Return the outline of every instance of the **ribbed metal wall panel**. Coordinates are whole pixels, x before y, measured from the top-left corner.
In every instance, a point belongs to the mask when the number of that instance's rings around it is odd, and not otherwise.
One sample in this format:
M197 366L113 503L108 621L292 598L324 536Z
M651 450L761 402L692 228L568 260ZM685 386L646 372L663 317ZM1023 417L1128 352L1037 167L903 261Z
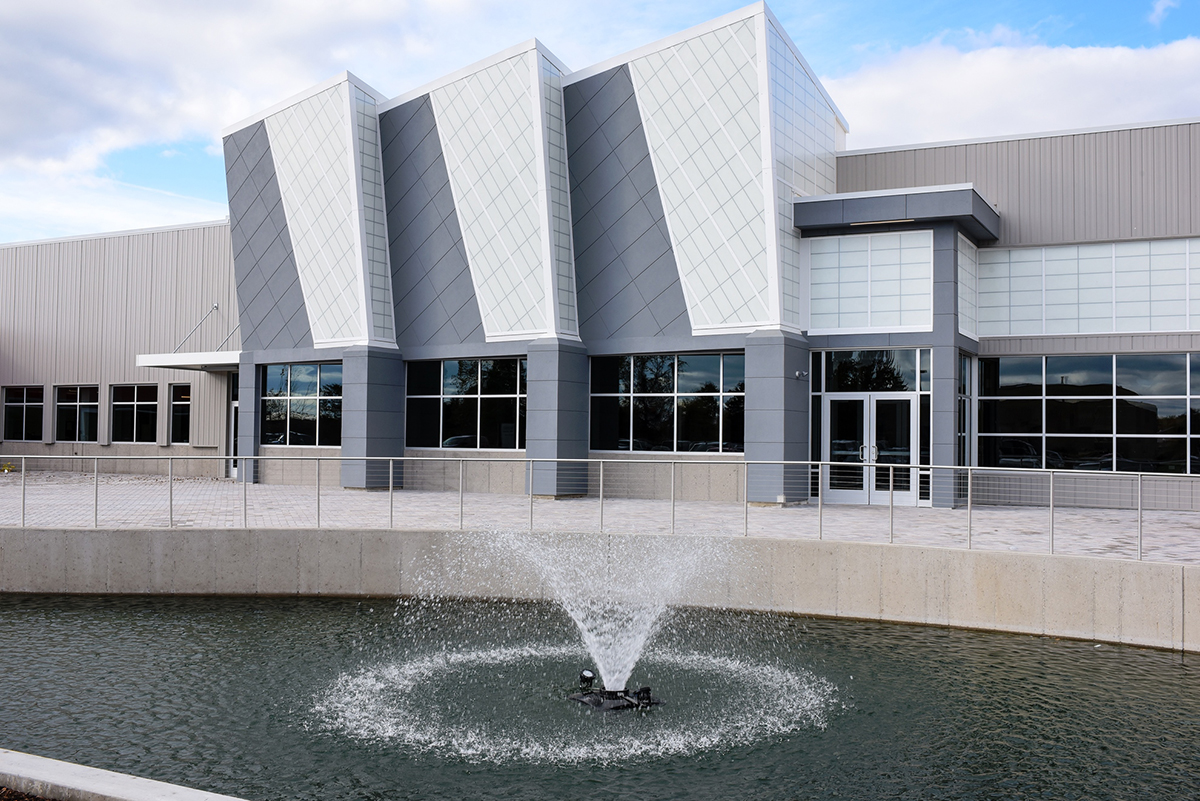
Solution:
M183 342L182 352L215 351L229 337L222 350L239 351L240 335L233 331L238 319L228 222L213 224L0 246L0 386L44 385L47 392L46 433L52 435L51 391L55 385L92 384L101 386L100 423L101 444L107 442L109 386L124 383L154 383L160 386L159 423L161 443L168 440L170 384L183 383L192 385L192 446L225 448L227 380L221 375L202 372L135 367L138 354L169 353ZM220 305L190 338L184 339L215 303Z
M1038 245L1200 235L1200 122L929 147L915 147L838 156L837 163L838 192L852 192L971 182L1001 213L1001 235L997 245Z

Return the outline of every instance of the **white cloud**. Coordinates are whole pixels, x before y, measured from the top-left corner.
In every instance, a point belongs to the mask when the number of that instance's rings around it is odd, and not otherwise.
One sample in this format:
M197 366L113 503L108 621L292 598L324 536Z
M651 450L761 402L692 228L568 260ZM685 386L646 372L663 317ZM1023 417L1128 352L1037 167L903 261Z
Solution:
M1165 18L1169 11L1174 8L1178 8L1180 4L1180 0L1155 0L1153 8L1148 18L1149 22L1155 26L1159 26Z
M1149 48L1103 47L994 46L965 51L937 42L909 49L840 78L822 81L851 124L847 147L862 148L1154 121L1200 116L1200 39L1189 38Z

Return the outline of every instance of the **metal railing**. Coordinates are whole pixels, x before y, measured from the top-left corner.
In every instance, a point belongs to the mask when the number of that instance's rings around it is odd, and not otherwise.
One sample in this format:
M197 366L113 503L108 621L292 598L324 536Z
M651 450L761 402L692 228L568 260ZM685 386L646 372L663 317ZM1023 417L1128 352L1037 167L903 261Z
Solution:
M414 456L391 458L307 456L200 457L13 456L0 458L19 475L0 474L0 526L71 528L127 527L433 529L525 528L800 537L1117 556L1200 562L1200 476L976 467L672 458L551 459ZM239 468L235 479L224 477L231 466Z

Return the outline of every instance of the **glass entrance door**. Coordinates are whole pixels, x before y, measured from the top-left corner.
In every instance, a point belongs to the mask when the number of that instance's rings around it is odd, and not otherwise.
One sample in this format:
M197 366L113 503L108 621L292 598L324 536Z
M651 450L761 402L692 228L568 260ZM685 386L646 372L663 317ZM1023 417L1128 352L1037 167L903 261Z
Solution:
M917 430L916 397L908 393L872 393L857 395L824 395L824 460L832 463L826 470L821 490L829 502L859 504L887 504L892 497L898 505L916 505L917 496L915 475Z

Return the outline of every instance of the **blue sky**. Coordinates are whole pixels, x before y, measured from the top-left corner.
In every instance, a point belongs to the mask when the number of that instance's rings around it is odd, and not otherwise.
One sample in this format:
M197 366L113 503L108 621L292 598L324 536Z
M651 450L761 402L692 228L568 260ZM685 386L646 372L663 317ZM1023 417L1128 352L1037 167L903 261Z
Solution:
M290 0L216 0L168 5L157 0L111 0L103 5L69 0L0 4L0 96L5 108L26 110L0 119L0 243L214 219L226 216L220 129L347 68L388 95L395 95L534 35L576 69L739 8L742 2L584 2L539 0L518 4L489 0L347 0L337 3ZM850 149L1200 116L1200 0L1130 0L1126 2L896 2L827 1L769 3L850 121Z

